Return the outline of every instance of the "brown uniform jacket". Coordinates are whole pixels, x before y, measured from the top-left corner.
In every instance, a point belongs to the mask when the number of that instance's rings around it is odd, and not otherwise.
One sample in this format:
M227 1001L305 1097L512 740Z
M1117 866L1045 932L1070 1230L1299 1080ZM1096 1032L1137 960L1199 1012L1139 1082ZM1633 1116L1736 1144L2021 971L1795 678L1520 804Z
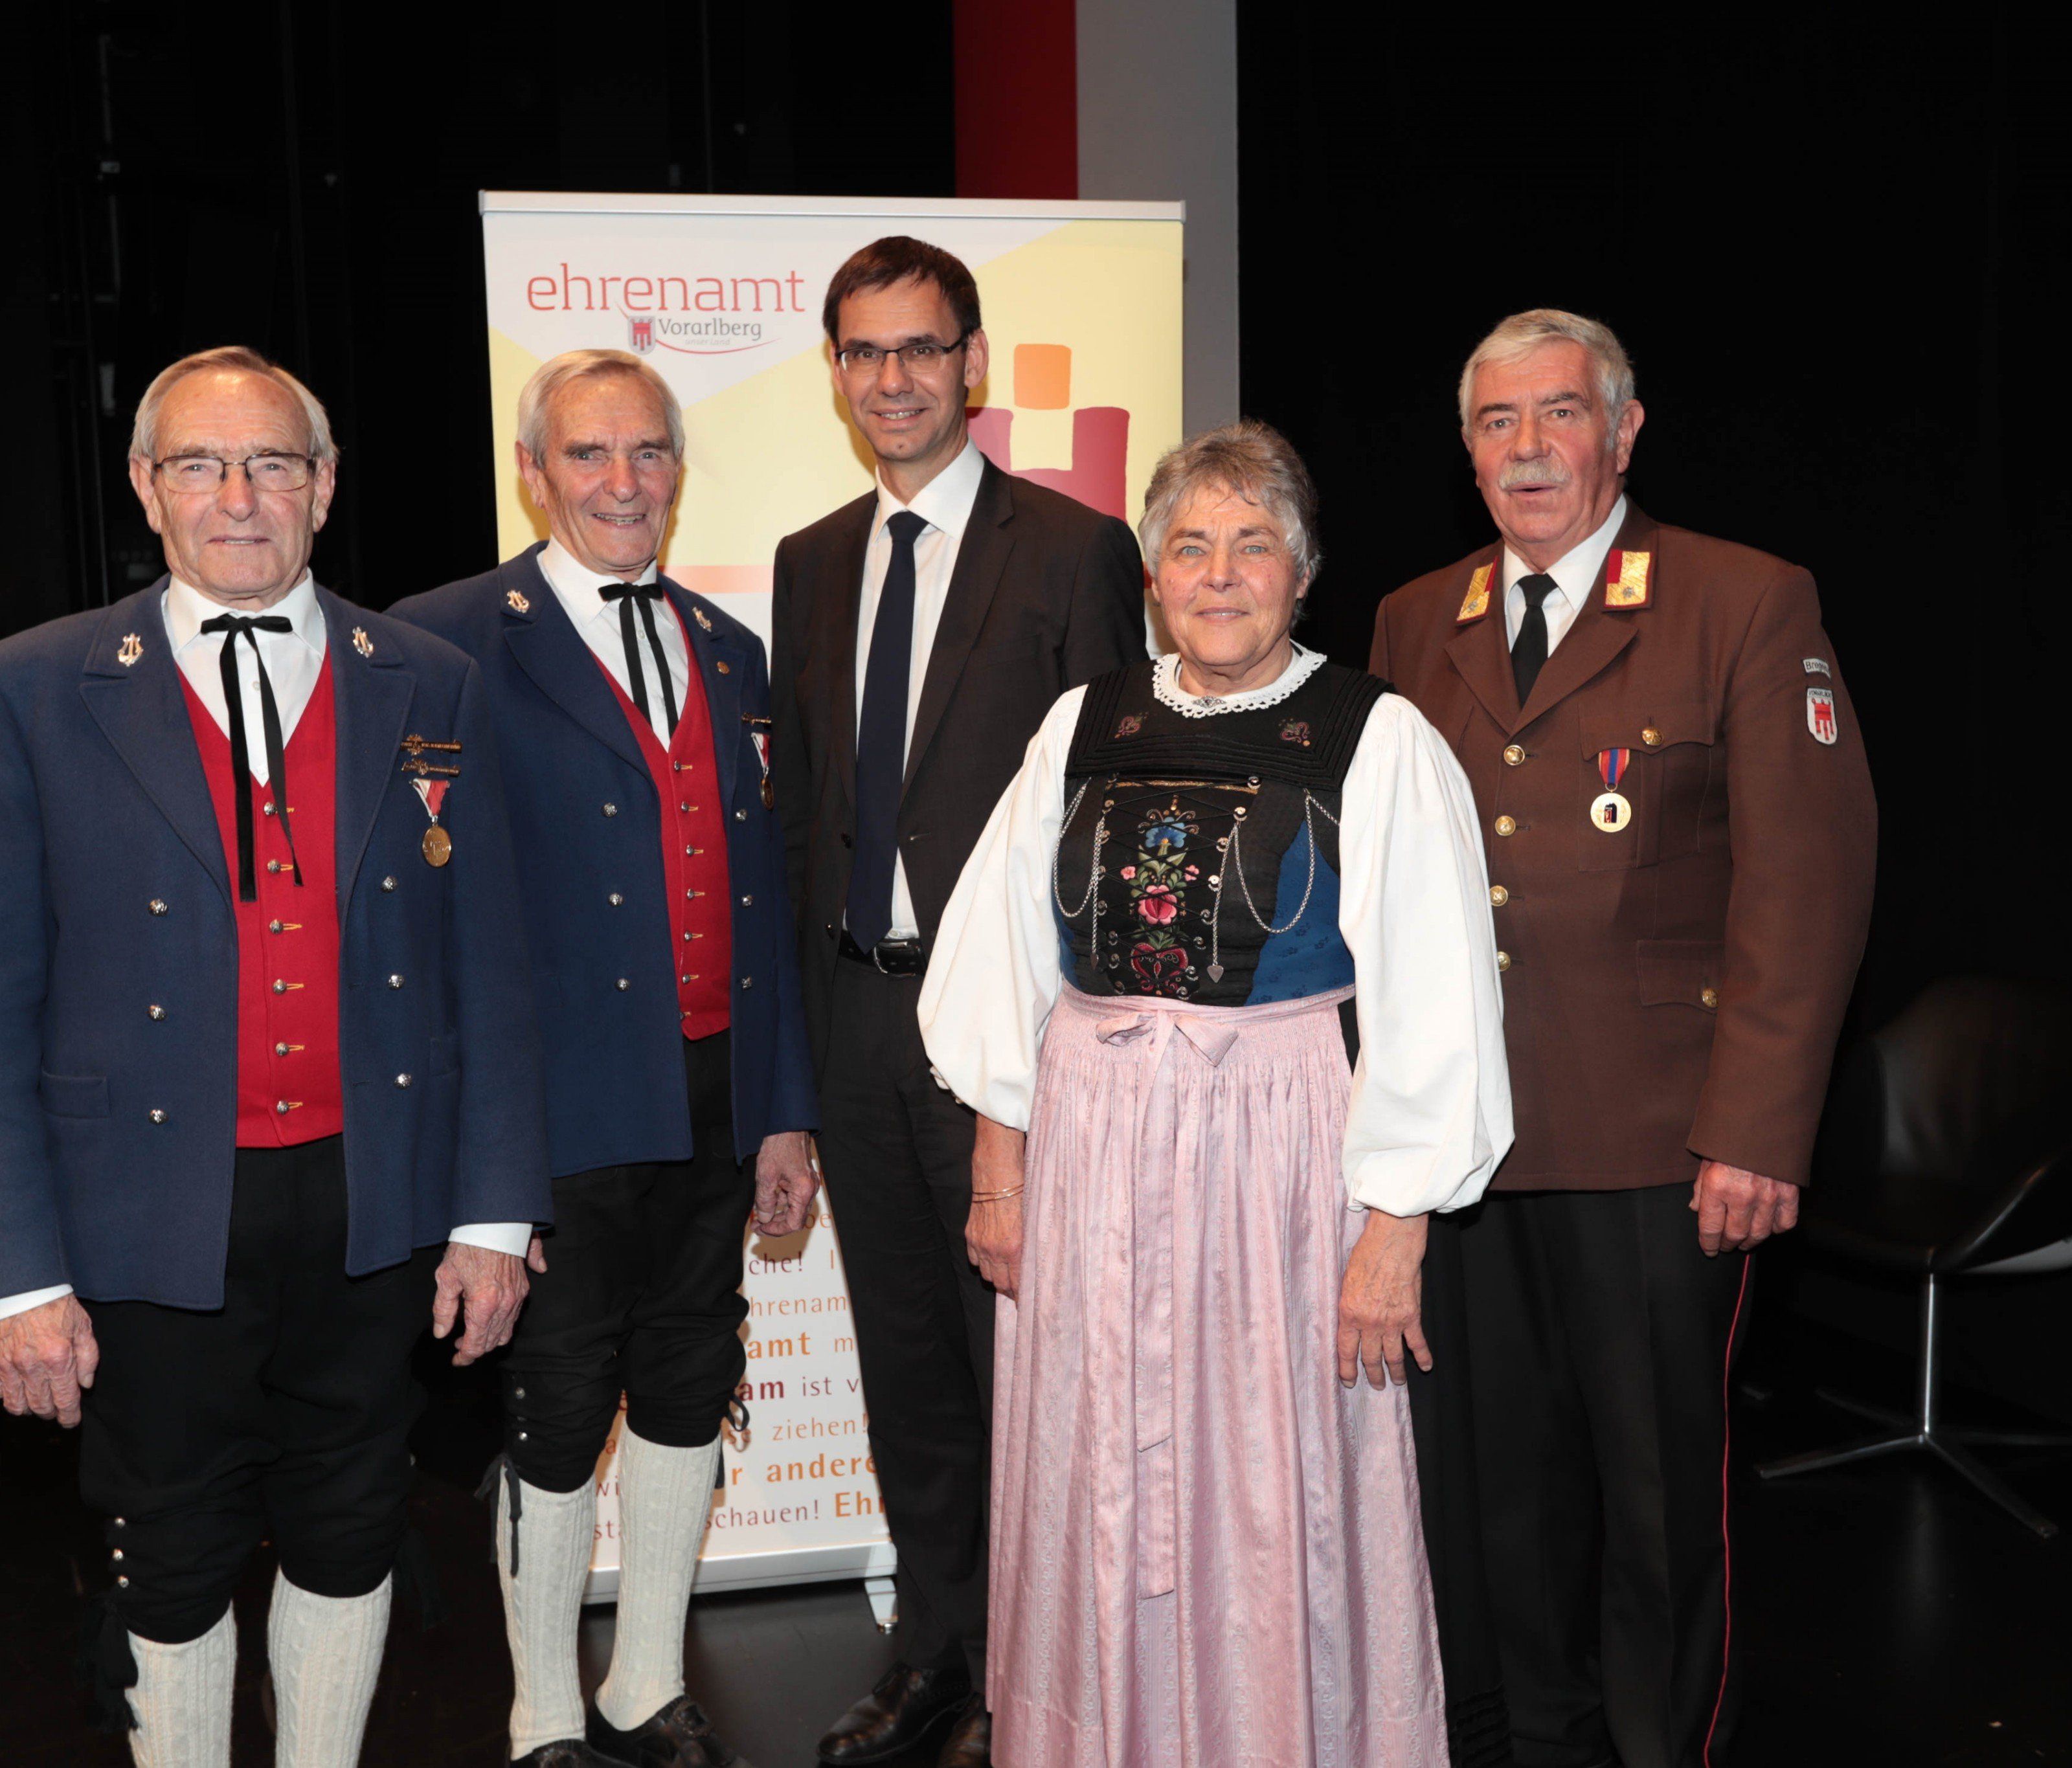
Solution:
M1370 667L1409 697L1451 744L1470 778L1483 824L1504 985L1516 1141L1494 1182L1497 1189L1610 1190L1690 1181L1703 1157L1803 1184L1836 1040L1864 946L1873 889L1877 812L1863 745L1807 572L1755 550L1652 522L1630 504L1602 582L1544 665L1523 709L1517 702L1506 633L1500 544L1401 587L1380 603ZM1631 804L1630 821L1615 833L1593 824L1602 751L1630 751L1618 790Z

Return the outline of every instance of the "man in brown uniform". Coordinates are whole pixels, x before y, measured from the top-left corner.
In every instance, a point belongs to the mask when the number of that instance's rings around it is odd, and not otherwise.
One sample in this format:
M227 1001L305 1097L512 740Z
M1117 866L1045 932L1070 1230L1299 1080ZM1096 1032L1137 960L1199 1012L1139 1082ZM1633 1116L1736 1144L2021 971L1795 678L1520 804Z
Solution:
M1626 500L1623 481L1643 416L1623 348L1597 323L1544 309L1505 319L1471 356L1461 382L1462 434L1501 541L1386 598L1378 614L1371 667L1408 696L1451 742L1472 783L1488 844L1516 1120L1516 1144L1462 1241L1488 1570L1519 1768L1695 1768L1721 1763L1730 1727L1724 1375L1748 1289L1748 1250L1794 1223L1835 1041L1864 940L1872 890L1876 813L1863 746L1807 573L1764 553L1653 522Z

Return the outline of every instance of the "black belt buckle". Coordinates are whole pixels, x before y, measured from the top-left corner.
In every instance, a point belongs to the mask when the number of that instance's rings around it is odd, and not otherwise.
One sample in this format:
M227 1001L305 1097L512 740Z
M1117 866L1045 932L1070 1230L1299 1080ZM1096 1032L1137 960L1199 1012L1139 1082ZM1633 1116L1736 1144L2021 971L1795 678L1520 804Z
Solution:
M864 948L845 929L841 935L840 949L843 956L873 965L881 974L892 977L919 977L925 972L926 960L919 939L882 940L872 948Z

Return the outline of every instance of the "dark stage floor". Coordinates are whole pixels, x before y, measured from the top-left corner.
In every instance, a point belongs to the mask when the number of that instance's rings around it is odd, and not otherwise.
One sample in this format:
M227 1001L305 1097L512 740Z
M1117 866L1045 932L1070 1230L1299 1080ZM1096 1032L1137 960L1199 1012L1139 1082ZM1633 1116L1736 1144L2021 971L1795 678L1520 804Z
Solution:
M1853 1433L1852 1421L1814 1401L1796 1375L1763 1398L1771 1371L1752 1369L1737 1412L1736 1638L1745 1652L1750 1707L1734 1760L1739 1768L1938 1768L2072 1762L2072 1543L2038 1540L1923 1458L1901 1458L1778 1486L1761 1485L1747 1468L1751 1457L1832 1441ZM417 1518L431 1542L451 1612L443 1626L421 1634L400 1609L363 1758L368 1768L491 1768L501 1761L509 1680L484 1512L470 1494L493 1446L493 1422L479 1384L449 1380L426 1421ZM99 1537L71 1495L71 1445L54 1428L5 1419L0 1425L0 1757L8 1768L117 1768L129 1759L121 1743L88 1732L72 1678L79 1581L102 1568ZM757 1768L808 1768L818 1733L890 1660L860 1586L849 1583L695 1601L685 1647L690 1686ZM236 1760L255 1766L271 1760L259 1682L269 1564L255 1564L241 1598ZM1873 1396L1900 1400L1906 1372L1897 1359L1801 1328L1798 1366ZM1999 1457L1994 1462L2030 1500L2072 1526L2072 1457ZM610 1650L611 1613L590 1610L582 1637L586 1686L601 1678Z

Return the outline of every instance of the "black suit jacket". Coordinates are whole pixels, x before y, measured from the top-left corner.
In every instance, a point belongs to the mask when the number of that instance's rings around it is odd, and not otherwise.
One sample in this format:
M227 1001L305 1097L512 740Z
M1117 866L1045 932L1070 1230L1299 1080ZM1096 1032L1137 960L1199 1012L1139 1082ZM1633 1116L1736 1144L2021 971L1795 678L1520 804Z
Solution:
M1006 474L989 462L961 543L915 713L898 825L899 849L923 943L931 942L961 869L1046 713L1064 691L1145 654L1143 573L1136 541L1126 525L1059 493ZM775 558L772 672L775 782L785 829L793 904L799 918L806 1023L816 1067L825 1061L830 993L849 878L855 825L856 663L863 571L876 489L779 543Z

